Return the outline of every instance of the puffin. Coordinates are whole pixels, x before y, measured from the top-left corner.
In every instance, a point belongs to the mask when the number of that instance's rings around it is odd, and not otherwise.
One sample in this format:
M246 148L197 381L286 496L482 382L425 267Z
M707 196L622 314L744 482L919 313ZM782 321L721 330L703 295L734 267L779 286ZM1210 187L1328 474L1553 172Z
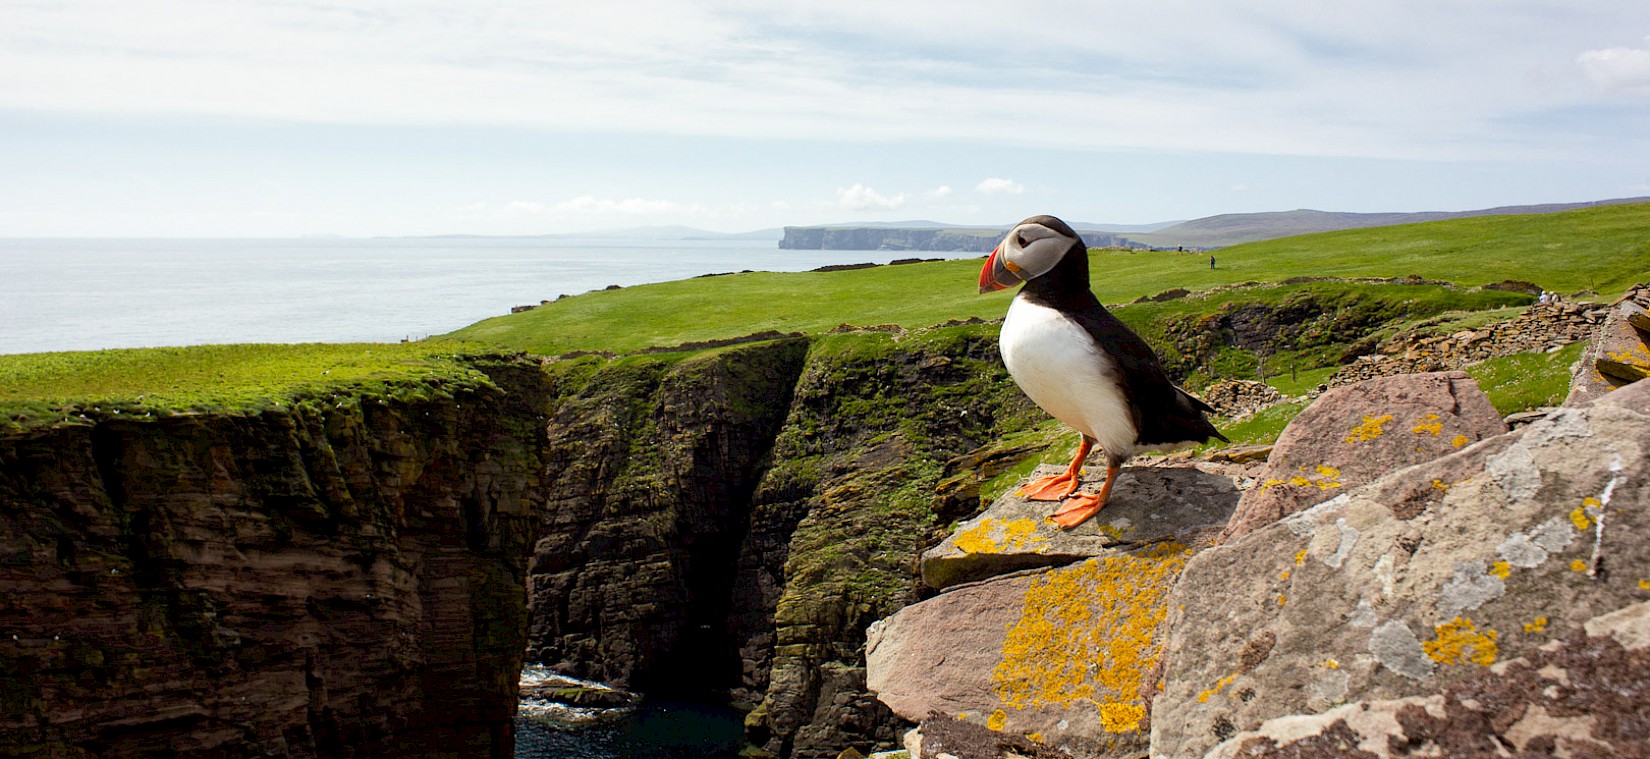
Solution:
M1217 439L1228 440L1204 417L1214 409L1171 382L1152 348L1104 307L1091 291L1087 245L1069 225L1054 216L1040 215L1026 219L1013 228L985 261L978 280L981 294L1023 285L1013 298L1000 332L1000 354L1010 375L1025 394L1043 410L1082 435L1074 458L1066 472L1028 482L1018 493L1028 499L1061 502L1050 519L1067 531L1085 522L1104 507L1124 461L1146 450L1173 450ZM1081 466L1096 445L1105 453L1106 478L1098 493L1079 493Z

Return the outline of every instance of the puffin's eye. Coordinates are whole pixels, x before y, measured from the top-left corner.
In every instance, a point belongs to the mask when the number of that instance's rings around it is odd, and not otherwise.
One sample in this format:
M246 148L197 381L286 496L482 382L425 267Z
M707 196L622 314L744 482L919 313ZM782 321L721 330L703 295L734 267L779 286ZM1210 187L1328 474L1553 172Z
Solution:
M1015 238L1017 246L1023 249L1027 247L1029 243L1026 239L1023 233L1017 233Z

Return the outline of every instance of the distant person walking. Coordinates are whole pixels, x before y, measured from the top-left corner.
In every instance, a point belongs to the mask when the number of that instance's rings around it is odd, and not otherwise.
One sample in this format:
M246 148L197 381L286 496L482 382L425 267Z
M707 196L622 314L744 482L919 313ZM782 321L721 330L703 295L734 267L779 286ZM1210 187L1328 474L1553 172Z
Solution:
M1210 260L1210 264L1211 270L1216 269L1216 260L1214 256L1211 256Z

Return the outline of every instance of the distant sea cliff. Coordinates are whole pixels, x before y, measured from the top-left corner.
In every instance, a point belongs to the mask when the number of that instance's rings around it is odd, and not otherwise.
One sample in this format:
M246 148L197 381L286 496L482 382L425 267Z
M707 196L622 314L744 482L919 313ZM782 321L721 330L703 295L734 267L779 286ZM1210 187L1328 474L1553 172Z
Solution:
M784 227L784 235L777 246L781 249L810 250L898 250L921 251L974 251L989 254L1007 232L1009 228L906 228L846 227ZM1082 236L1089 247L1146 247L1125 238L1096 231L1082 231Z

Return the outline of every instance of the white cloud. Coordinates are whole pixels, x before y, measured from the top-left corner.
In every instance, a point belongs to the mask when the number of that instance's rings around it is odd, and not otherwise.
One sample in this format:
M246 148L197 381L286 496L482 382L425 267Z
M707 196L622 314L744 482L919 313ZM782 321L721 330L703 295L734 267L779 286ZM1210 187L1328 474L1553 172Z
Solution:
M977 192L988 194L1009 194L1016 195L1023 194L1025 190L1024 186L1010 179L993 177L981 181L975 188Z
M845 210L894 210L905 204L905 194L886 196L869 187L857 183L851 187L837 189L838 205Z
M936 200L946 198L952 194L952 188L947 185L941 185L925 193L929 198Z
M1622 47L1612 47L1585 51L1578 56L1577 61L1592 82L1602 90L1634 92L1650 94L1650 49Z

